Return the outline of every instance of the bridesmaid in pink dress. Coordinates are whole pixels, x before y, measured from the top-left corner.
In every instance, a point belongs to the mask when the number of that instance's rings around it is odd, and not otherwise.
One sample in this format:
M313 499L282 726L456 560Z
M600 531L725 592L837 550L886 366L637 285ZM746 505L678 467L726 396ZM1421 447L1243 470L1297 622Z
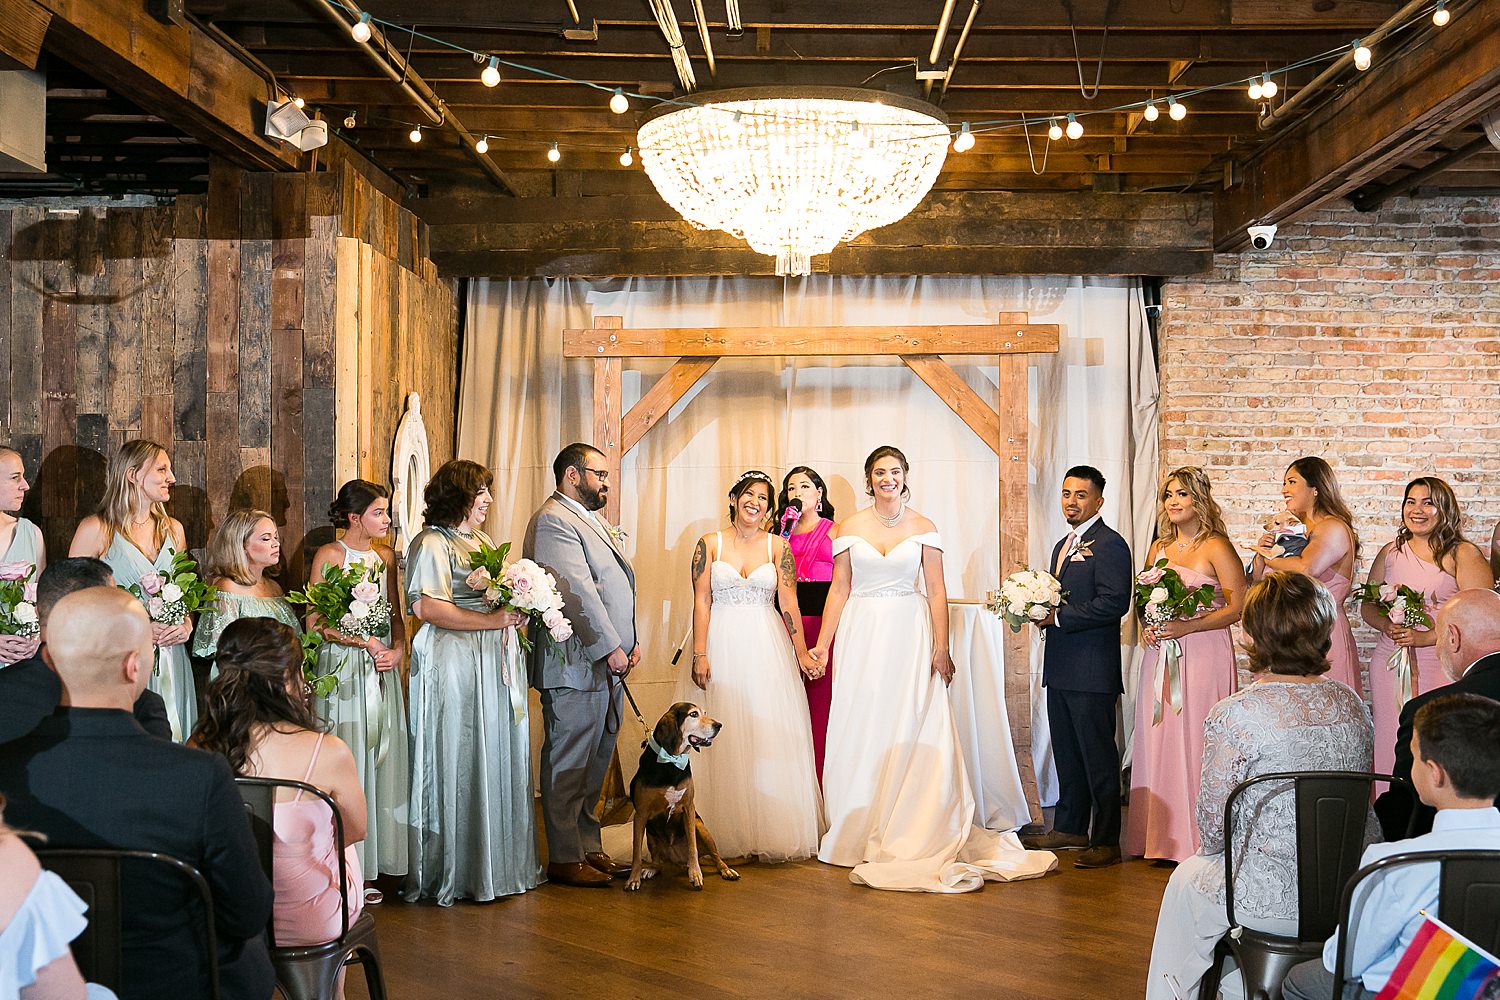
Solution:
M1147 554L1148 567L1164 557L1188 586L1214 585L1214 605L1191 619L1173 621L1142 632L1149 649L1142 666L1133 740L1130 800L1123 848L1127 854L1178 862L1196 853L1199 847L1195 811L1201 776L1204 722L1213 706L1236 689L1235 657L1229 627L1239 620L1247 585L1241 560L1227 536L1220 509L1212 497L1209 479L1200 467L1184 467L1169 474L1159 498L1158 537ZM1181 645L1181 705L1173 704L1166 675L1156 677L1162 642L1175 638ZM1160 722L1152 723L1159 699L1162 706Z
M1333 628L1327 677L1340 681L1364 697L1358 651L1344 606L1351 591L1359 543L1352 519L1331 467L1320 457L1303 457L1290 464L1285 473L1281 492L1288 509L1308 527L1308 544L1299 556L1272 557L1273 537L1263 534L1254 548L1253 579L1258 582L1268 571L1302 572L1318 580L1331 594L1339 610Z
M1424 595L1426 612L1435 619L1438 608L1461 589L1490 589L1494 583L1489 564L1479 547L1464 539L1461 532L1462 511L1450 486L1438 477L1420 477L1407 484L1404 495L1401 526L1394 541L1386 544L1376 557L1370 571L1369 581L1408 586ZM1394 763L1399 714L1404 704L1400 696L1402 663L1389 663L1398 646L1414 653L1417 668L1411 674L1411 694L1415 696L1452 682L1439 663L1436 631L1395 625L1374 603L1364 602L1360 608L1364 621L1381 633L1372 654L1369 666L1375 736L1375 770L1388 774Z
M833 572L831 532L834 526L835 509L827 497L825 483L816 471L806 466L792 468L784 479L779 502L776 528L787 539L795 560L797 579L797 599L808 648L816 645L820 633L823 610ZM822 783L826 735L832 694L832 672L827 670L816 678L803 677L809 708L817 776ZM800 517L789 513L792 499L801 502Z
M339 810L345 837L346 881L338 884L338 849L332 817L322 799L304 797L302 791L278 790L274 807L273 882L273 929L277 946L311 945L334 940L340 932L341 899L347 899L351 924L363 908L363 876L355 845L366 838L367 804L352 752L340 739L324 732L304 693L302 649L295 630L271 618L241 618L229 624L218 638L216 663L220 674L208 685L205 708L190 741L193 746L225 756L236 775L304 781L330 794Z

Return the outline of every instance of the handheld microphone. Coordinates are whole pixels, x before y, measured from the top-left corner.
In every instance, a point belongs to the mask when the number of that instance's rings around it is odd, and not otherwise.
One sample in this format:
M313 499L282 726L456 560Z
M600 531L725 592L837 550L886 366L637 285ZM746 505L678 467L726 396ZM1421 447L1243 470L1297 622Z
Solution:
M785 538L789 537L792 529L802 516L802 500L794 498L789 502L780 519L780 533Z

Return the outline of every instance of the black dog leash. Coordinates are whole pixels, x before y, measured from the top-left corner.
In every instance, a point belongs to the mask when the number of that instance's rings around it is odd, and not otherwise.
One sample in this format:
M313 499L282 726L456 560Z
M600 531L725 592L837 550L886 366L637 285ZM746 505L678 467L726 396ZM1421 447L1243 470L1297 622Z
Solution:
M634 714L642 728L643 732L649 733L650 731L623 676L611 674L611 683L618 683L630 705ZM619 733L621 719L611 710L607 719L606 731L610 733Z

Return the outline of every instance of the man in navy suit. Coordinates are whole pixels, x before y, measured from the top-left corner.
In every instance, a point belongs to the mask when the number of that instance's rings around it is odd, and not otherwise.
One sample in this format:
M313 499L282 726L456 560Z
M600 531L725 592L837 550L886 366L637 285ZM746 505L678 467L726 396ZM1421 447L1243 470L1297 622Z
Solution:
M1082 849L1074 867L1097 868L1120 863L1120 758L1116 738L1117 701L1123 692L1120 649L1120 622L1131 606L1133 570L1128 543L1100 519L1106 482L1101 472L1089 466L1077 466L1066 472L1061 491L1061 509L1072 531L1053 548L1050 569L1067 594L1066 603L1041 623L1044 639L1044 674L1049 725L1059 784L1059 796L1051 833L1025 839L1028 847L1051 850Z

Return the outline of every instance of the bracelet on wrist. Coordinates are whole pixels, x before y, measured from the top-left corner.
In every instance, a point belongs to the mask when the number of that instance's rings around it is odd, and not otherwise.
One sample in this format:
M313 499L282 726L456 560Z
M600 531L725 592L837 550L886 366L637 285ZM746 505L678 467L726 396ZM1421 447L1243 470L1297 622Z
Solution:
M694 652L692 655L695 660L699 658L706 658L708 654L705 652Z

